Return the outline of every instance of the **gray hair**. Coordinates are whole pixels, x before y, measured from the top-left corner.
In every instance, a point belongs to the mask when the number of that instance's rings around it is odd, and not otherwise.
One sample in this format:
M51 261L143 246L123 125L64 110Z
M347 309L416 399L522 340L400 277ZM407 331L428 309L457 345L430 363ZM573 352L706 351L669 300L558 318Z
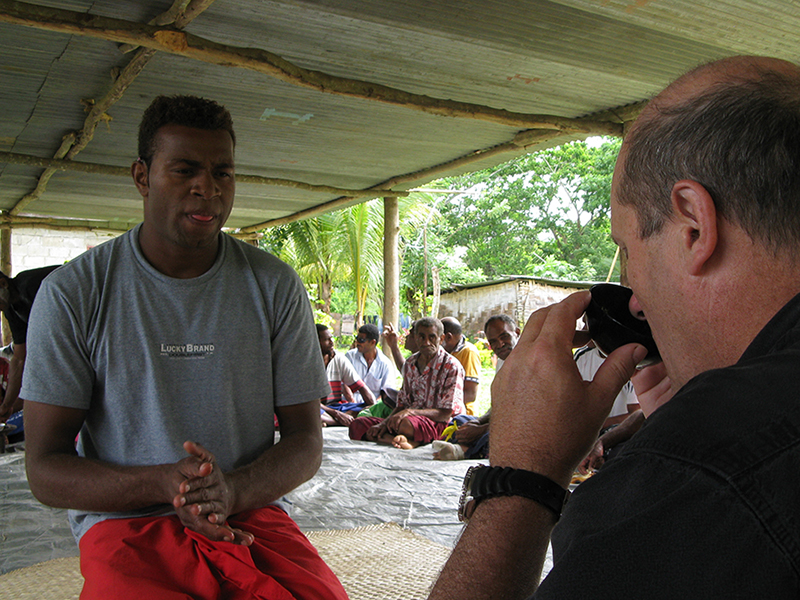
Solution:
M638 220L640 237L646 238L658 232L672 216L670 195L674 184L684 178L702 184L712 197L718 214L743 230L754 240L775 252L793 248L800 244L800 88L800 77L761 68L748 79L738 79L716 84L703 94L681 103L655 107L655 114L646 118L632 129L626 140L627 154L621 174L618 199L621 204L634 207Z
M519 326L515 320L511 317L507 315L503 314L495 315L488 318L484 326L484 331L493 323L496 321L500 321L505 324L511 327L512 331L515 331Z
M424 327L428 328L433 327L436 329L437 335L441 336L444 332L443 325L441 321L437 318L431 317L423 317L415 322L414 329L415 334L417 333L420 327Z

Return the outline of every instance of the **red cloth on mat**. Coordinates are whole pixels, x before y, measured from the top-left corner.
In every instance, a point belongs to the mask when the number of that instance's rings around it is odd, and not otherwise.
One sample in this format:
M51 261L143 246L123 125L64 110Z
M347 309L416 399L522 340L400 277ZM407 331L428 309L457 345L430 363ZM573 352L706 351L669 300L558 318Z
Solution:
M423 416L412 415L405 418L412 425L414 433L414 441L422 444L426 444L438 439L442 432L446 427L448 423L440 423ZM367 430L374 425L380 423L384 420L376 417L358 417L351 422L349 426L349 437L354 440L363 440Z
M253 533L256 541L249 547L210 541L206 537L186 529L176 515L123 519L108 519L93 526L80 540L80 564L85 581L81 600L128 600L205 599L324 600L347 600L347 594L336 577L298 527L284 511L274 505L229 517L228 524L232 527Z
M375 417L358 417L351 422L348 427L348 431L350 439L360 441L364 440L365 433L370 427L383 421L383 419Z

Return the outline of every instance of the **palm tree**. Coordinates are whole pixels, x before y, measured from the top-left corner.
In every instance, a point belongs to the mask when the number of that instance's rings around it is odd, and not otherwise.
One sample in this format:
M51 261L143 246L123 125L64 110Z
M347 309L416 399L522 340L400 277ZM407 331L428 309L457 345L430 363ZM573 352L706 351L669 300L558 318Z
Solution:
M402 269L406 292L406 300L413 305L418 300L421 305L419 311L421 316L428 316L426 301L428 284L428 275L436 267L430 259L428 248L428 235L429 227L440 219L441 215L436 206L441 198L435 198L432 194L421 192L413 192L400 201L400 230L401 246L400 250L401 262L406 267ZM404 258L410 258L413 254L414 260L404 262Z
M341 262L342 234L340 221L341 217L336 213L327 213L320 216L290 223L280 227L278 231L272 232L271 238L279 238L285 242L278 245L278 254L281 259L293 266L305 283L316 290L318 308L329 314L331 310L331 298L333 283L344 270Z
M379 304L382 298L383 272L383 213L381 200L373 200L333 212L291 223L267 232L261 245L293 266L308 287L316 289L318 308L330 315L332 290L335 283L349 280L353 284L357 326L362 325L368 299L374 298ZM434 201L429 194L413 193L400 199L401 245L401 257L405 245L418 246L427 226L439 217Z
M356 327L362 325L367 299L381 287L383 272L383 212L379 201L371 201L352 206L342 210L342 223L346 241L342 257L350 270L350 278L354 284L356 308Z

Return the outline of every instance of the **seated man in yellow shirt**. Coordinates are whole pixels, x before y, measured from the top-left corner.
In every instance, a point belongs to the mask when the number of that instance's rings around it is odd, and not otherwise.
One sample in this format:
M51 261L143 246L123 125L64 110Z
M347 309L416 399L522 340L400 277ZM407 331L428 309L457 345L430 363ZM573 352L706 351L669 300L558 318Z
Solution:
M445 350L457 359L462 365L465 371L464 392L464 401L468 415L473 415L472 404L476 400L481 368L480 354L475 345L469 342L463 334L460 322L455 317L446 317L440 320L444 327L444 338L442 344Z

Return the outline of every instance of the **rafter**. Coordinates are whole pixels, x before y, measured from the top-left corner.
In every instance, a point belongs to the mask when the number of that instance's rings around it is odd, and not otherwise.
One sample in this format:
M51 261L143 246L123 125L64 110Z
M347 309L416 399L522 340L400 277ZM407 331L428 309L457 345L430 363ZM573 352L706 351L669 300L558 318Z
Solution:
M60 159L51 159L16 153L0 151L0 162L40 167L45 168L47 172L70 171L117 176L130 177L130 168ZM409 193L381 187L372 188L364 190L342 188L331 186L310 184L303 182L285 179L243 174L236 174L236 181L242 183L287 187L318 193L331 194L345 194L354 198L368 198L381 197L386 195L405 196ZM12 211L12 215L18 214Z
M64 136L61 145L53 158L70 160L83 150L93 138L97 125L107 117L107 110L121 99L125 91L142 71L156 53L154 49L140 48L116 77L108 93L101 99L93 103L81 130ZM185 0L174 0L172 7L154 20L159 22L170 23L174 22L182 27L187 24L209 6L215 0L193 0L189 2ZM50 179L57 170L49 167L40 176L34 189L19 200L9 212L11 216L19 215L30 203L40 198L45 192Z
M53 157L57 160L64 159L70 160L80 152L92 139L97 126L103 118L107 110L121 97L125 90L156 52L149 49L140 49L119 76L106 96L94 104L87 117L81 130L65 136L60 147ZM20 214L28 205L41 197L45 192L50 179L56 173L56 169L47 166L44 172L40 175L36 187L17 202L9 212L13 216Z
M166 11L148 22L148 24L160 26L171 25L179 29L183 28L213 4L216 0L174 0L173 5ZM130 44L124 44L120 46L120 52L127 53L134 50L138 47Z

